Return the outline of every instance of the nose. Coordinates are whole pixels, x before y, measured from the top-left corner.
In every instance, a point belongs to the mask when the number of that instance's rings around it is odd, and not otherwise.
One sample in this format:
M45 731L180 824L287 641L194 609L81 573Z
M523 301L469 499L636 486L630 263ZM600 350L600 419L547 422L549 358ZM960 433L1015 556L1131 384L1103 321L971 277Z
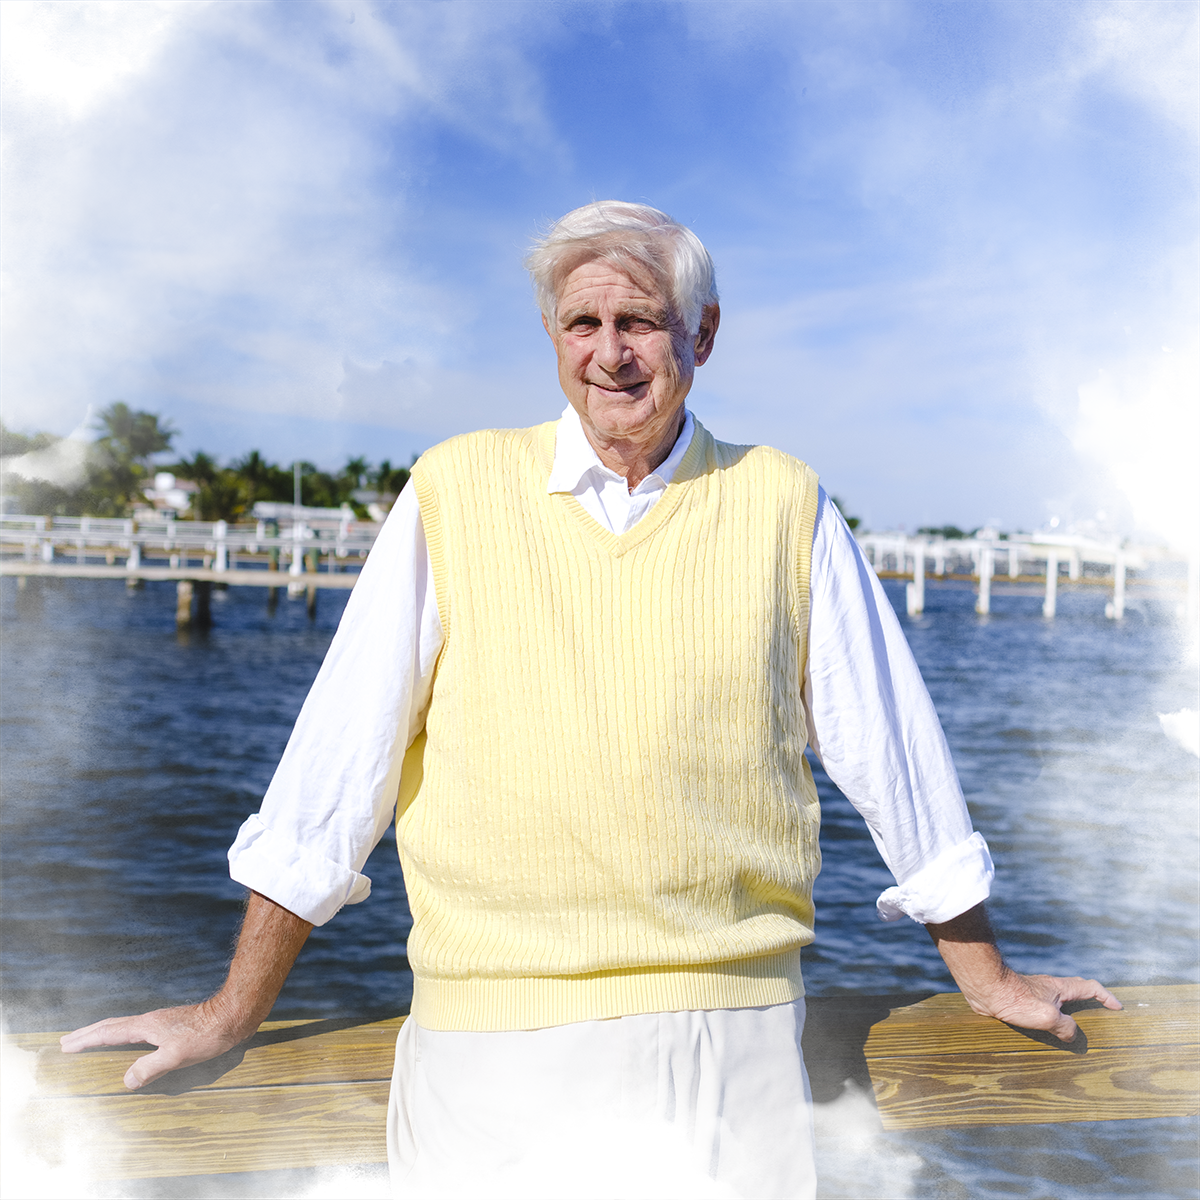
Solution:
M598 332L594 348L594 358L598 365L611 374L616 374L620 368L633 360L633 351L627 342L623 332L614 324L605 323Z

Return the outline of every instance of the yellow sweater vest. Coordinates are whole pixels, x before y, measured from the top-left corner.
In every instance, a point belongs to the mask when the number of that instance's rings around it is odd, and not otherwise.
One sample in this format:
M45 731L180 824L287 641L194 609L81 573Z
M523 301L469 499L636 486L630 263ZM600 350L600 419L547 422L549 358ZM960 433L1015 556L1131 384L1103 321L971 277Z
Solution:
M817 796L806 760L801 694L806 650L809 564L817 497L817 478L807 466L773 449L719 444L700 425L669 488L648 515L623 536L604 531L569 494L547 494L556 425L478 433L450 440L424 454L413 471L445 636L424 731L404 759L396 832L414 924L407 953L415 975L413 1016L429 1029L512 1030L637 1013L774 1004L802 996L799 949L813 939L812 883L819 867Z

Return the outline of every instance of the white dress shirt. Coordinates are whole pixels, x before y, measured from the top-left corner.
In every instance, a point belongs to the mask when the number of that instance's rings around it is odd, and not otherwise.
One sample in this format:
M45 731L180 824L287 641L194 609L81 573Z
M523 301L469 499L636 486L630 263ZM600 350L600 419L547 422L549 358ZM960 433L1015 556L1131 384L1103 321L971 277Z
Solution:
M371 888L362 865L393 819L404 751L423 726L443 635L415 489L403 490L372 549L258 813L246 820L229 852L232 878L317 925L324 924L344 905L365 900ZM893 609L840 514L820 488L811 562L809 647L803 693L808 741L828 774L862 815L885 862L898 882L877 899L878 914L887 921L906 915L922 923L946 921L988 897L993 870L985 841L972 827L942 729ZM601 464L570 405L559 423L548 492L571 492L595 521L618 534L640 521L668 487L695 430L690 412L668 460L630 492L624 479Z

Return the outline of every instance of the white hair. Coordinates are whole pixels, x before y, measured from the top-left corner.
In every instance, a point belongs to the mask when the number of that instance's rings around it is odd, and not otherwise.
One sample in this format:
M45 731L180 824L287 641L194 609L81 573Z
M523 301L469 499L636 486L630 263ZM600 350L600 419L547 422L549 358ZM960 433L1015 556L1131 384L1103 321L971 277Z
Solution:
M608 261L635 277L648 275L663 291L691 338L698 334L703 309L718 302L714 265L706 249L693 232L664 213L646 205L610 200L591 203L566 214L543 237L536 239L524 262L533 280L538 304L547 322L553 325L557 312L558 292L567 274L587 261Z

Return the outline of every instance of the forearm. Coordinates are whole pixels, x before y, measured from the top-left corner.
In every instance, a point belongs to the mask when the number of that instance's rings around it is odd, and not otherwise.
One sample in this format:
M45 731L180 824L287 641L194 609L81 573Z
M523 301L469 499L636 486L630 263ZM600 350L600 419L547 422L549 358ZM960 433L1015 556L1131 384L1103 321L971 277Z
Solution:
M1006 989L1012 987L1019 978L1004 962L988 917L985 905L981 903L946 922L926 924L926 929L967 1001L975 1009Z
M252 1035L270 1012L299 952L314 926L261 894L251 892L234 956L225 983L204 1005L217 1023L240 1041Z

